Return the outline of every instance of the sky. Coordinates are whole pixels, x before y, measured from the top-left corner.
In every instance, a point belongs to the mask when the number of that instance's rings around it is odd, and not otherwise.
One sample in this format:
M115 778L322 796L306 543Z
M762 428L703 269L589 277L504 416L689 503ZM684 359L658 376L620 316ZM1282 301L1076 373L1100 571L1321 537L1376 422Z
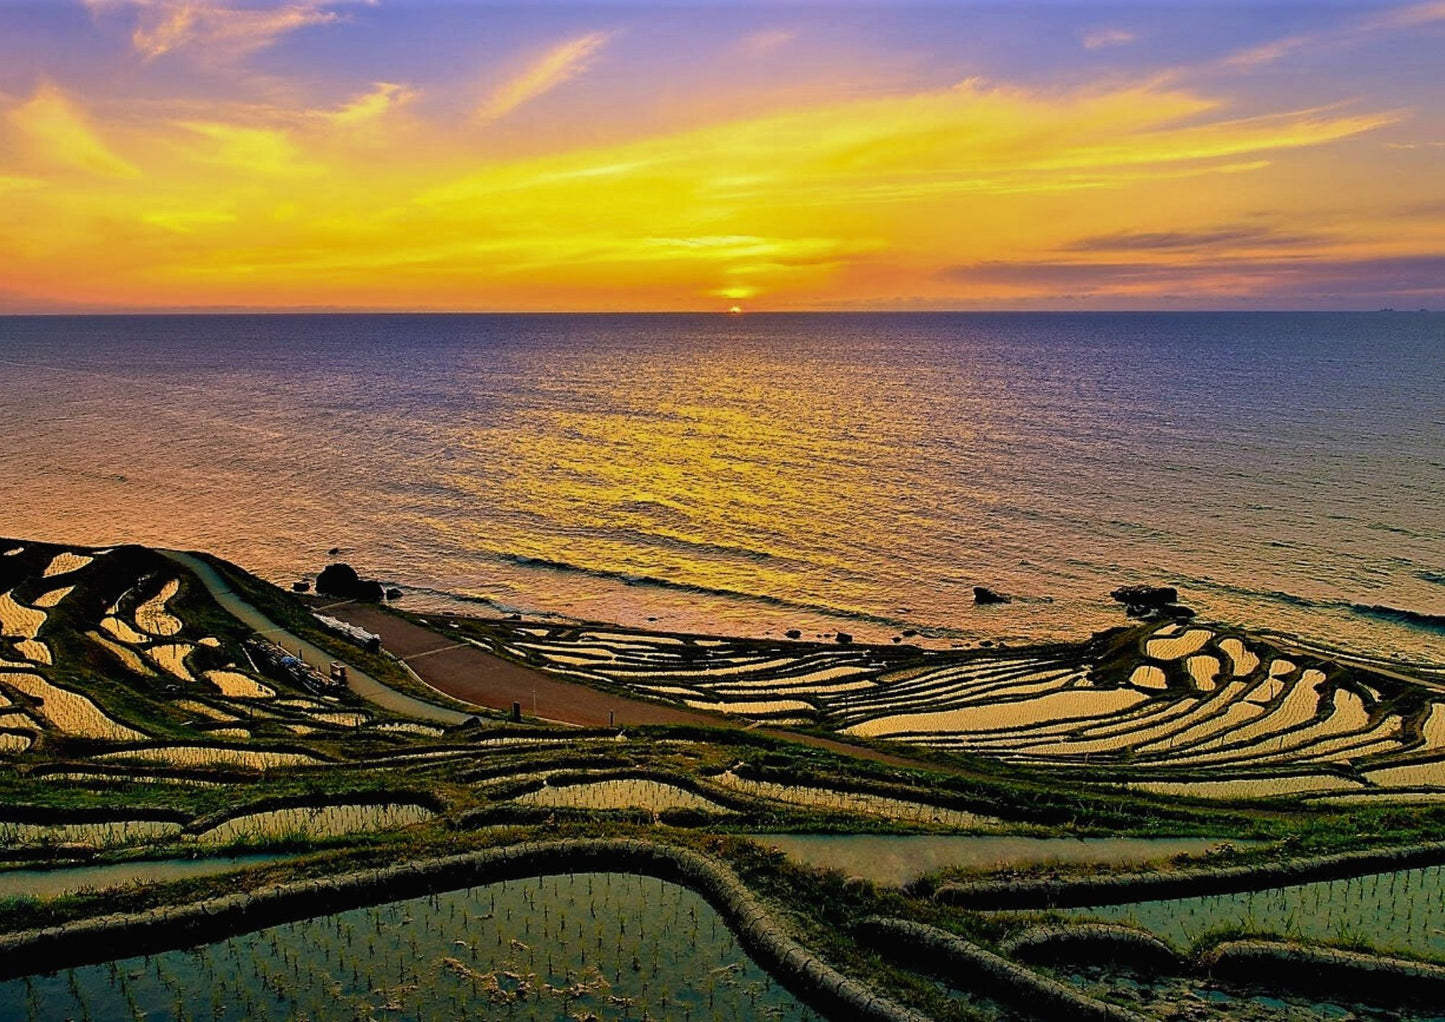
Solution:
M1445 297L1445 3L1284 2L916 2L472 3L461 0L0 0L0 313L341 309L508 311L1442 308Z

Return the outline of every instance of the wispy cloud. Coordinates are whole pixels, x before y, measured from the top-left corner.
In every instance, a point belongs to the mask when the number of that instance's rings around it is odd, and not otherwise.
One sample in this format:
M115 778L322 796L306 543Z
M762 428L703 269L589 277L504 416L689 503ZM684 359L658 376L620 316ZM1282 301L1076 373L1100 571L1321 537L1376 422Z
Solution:
M41 82L30 99L10 109L7 119L25 140L29 158L35 163L81 171L102 176L122 178L137 178L140 173L136 167L115 153L96 133L79 107L53 83Z
M1351 45L1372 33L1399 31L1420 27L1445 20L1445 2L1430 0L1430 2L1418 3L1375 12L1351 19L1334 28L1284 37L1238 51L1225 57L1219 64L1232 69L1249 70L1271 64L1298 52L1333 48Z
M1282 234L1265 227L1240 226L1197 231L1120 232L1081 238L1065 246L1065 250L1079 252L1182 251L1222 248L1284 247L1317 243L1320 239L1316 236L1301 234Z
M1084 48L1091 50L1124 45L1137 41L1139 37L1135 32L1120 28L1102 28L1086 32L1081 38L1081 42Z
M349 3L375 4L376 0L302 0L266 6L228 6L218 0L84 0L93 14L128 13L134 21L130 39L135 50L148 61L174 51L193 50L228 58L239 57L270 46L289 33L306 27L336 23L344 16L333 8Z
M565 42L552 48L530 63L521 73L500 85L486 98L477 111L478 120L494 121L504 117L523 105L575 78L586 71L594 56L612 39L612 33L595 32Z
M1445 255L1426 255L1343 258L1280 258L1254 259L1233 257L1179 262L1124 262L988 261L945 267L938 276L951 283L1051 291L1067 288L1073 298L1161 294L1165 289L1185 293L1196 299L1217 294L1240 296L1270 295L1285 299L1312 299L1327 296L1368 304L1386 298L1439 299L1445 296Z
M792 31L781 29L757 31L743 37L739 44L739 50L743 53L750 56L760 56L785 46L795 39L796 33Z
M326 114L326 118L336 125L353 127L380 117L412 101L420 93L402 84L385 82L376 82L370 91L353 98L341 108Z

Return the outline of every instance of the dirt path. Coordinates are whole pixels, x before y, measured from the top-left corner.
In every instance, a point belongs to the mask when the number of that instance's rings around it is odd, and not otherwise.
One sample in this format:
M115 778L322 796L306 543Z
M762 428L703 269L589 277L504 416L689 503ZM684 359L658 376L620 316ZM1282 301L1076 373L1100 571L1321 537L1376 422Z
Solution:
M323 612L380 635L384 648L404 661L424 682L451 697L496 710L509 711L514 701L520 703L524 714L550 721L583 726L661 724L740 728L746 724L735 718L615 695L498 657L441 631L423 627L369 603L326 604ZM889 765L951 773L956 772L933 764L852 745L842 741L768 728L755 730L770 737L828 750L835 753Z

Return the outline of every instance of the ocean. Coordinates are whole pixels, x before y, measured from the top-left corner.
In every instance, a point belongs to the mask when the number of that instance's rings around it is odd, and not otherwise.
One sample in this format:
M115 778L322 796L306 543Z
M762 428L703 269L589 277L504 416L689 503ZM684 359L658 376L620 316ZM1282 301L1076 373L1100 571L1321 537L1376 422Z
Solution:
M931 645L1076 639L1124 620L1108 591L1127 583L1173 584L1202 616L1378 656L1445 664L1445 315L1429 313L1290 314L749 314L743 315L314 315L0 317L0 534L90 545L130 542L211 550L284 585L322 568L332 547L364 573L403 586L405 606L561 616L670 630L778 636L786 629L884 642L909 630ZM975 584L1012 595L1009 605L974 607Z

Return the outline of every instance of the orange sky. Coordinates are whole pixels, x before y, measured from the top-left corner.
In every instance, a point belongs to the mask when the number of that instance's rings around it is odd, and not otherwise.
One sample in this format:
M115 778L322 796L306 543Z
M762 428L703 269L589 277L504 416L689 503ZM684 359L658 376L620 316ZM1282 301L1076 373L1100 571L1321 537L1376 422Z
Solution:
M258 308L530 310L964 308L1412 307L1445 301L1445 126L1435 61L1445 40L1445 3L1213 14L1208 7L969 7L828 8L760 3L722 12L705 5L642 10L608 4L498 8L460 4L94 0L81 4L0 4L0 311Z

